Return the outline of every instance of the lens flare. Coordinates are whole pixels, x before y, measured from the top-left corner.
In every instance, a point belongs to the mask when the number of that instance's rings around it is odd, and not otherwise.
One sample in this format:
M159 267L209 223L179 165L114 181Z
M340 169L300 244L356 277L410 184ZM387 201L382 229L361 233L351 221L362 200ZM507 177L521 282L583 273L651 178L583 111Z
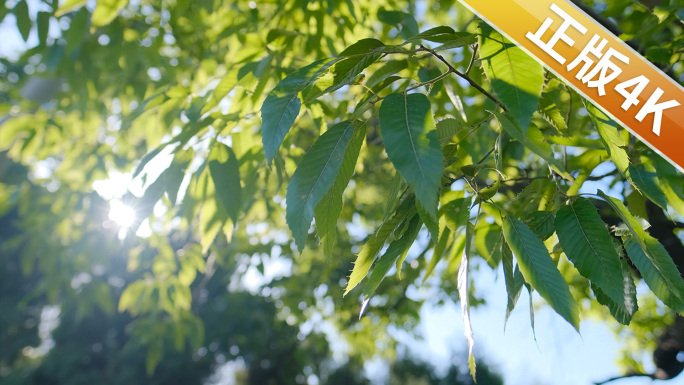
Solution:
M134 209L126 205L118 200L112 200L110 203L109 219L113 221L120 227L123 229L127 229L133 225L136 219L136 214Z

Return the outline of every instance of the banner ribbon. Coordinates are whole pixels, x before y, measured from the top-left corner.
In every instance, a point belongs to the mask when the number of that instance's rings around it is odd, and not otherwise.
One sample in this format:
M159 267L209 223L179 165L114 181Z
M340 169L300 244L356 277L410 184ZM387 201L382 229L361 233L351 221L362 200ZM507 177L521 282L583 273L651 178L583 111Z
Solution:
M586 98L677 167L680 171L684 172L684 88L668 77L651 63L573 4L562 0L459 0L467 7L494 27Z

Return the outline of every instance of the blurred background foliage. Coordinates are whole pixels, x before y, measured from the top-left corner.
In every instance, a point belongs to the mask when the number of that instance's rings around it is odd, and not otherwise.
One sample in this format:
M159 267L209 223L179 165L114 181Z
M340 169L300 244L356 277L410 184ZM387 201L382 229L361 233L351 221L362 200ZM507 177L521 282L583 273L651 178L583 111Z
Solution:
M456 1L310 1L128 0L77 1L4 0L0 10L4 46L0 63L0 367L2 384L47 384L136 383L218 383L231 376L240 384L296 383L367 384L363 363L375 356L391 361L388 381L392 384L472 384L457 346L453 366L444 374L408 354L397 357L397 342L389 329L414 331L422 304L458 301L454 263L440 264L433 277L422 283L432 250L425 229L409 254L402 279L392 276L379 288L359 321L360 293L342 297L356 252L381 221L395 172L380 143L376 117L370 116L366 139L340 216L333 258L325 257L317 237L309 237L305 251L297 253L284 220L285 187L299 160L335 117L344 116L368 90L354 83L309 104L296 123L296 135L288 135L272 166L268 168L261 145L259 109L267 93L287 74L319 58L335 56L351 43L370 37L397 44L429 26L448 25L458 31L477 32L477 19ZM647 3L620 0L611 2L589 1L582 4L620 29L621 36L676 80L682 83L684 43L682 3L675 0ZM615 326L626 347L621 367L641 371L640 352L656 350L658 333L673 323L675 315L648 292L638 299L640 308L629 327ZM434 116L464 116L470 124L484 120L496 106L468 84L450 76L430 88ZM237 216L227 210L210 175L216 142L230 146L238 163L241 195ZM569 130L588 137L593 128L579 97L558 82L556 89ZM585 316L615 322L591 297L588 283L561 262L560 266ZM426 81L440 74L438 62L427 56L402 56L391 63L404 78ZM523 179L546 167L519 143L510 143L506 156L528 163L525 169L508 167L505 174ZM491 129L470 137L459 149L462 159L480 160L499 136ZM602 185L637 209L647 204L609 167ZM498 196L521 214L538 196L515 198L523 186L513 186ZM443 51L455 68L466 69L473 53L469 46ZM652 150L632 139L629 156L651 166ZM503 382L483 361L478 364L478 384L499 384ZM135 220L126 228L112 219L127 206L135 209ZM537 113L532 120L546 134L559 130ZM499 268L483 247L477 250L483 268ZM476 279L470 289L471 305L487 304L480 296ZM479 84L487 83L478 59L470 77ZM15 29L26 43L12 45L4 33ZM569 154L568 164L604 163ZM550 180L539 180L538 191L556 188Z

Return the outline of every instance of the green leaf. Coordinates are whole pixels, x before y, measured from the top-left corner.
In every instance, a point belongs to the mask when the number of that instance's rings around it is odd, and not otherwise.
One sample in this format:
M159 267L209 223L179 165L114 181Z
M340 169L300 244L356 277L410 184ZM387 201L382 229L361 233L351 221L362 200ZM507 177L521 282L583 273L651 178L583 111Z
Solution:
M158 336L148 345L148 349L146 357L146 371L148 376L151 376L154 372L156 367L159 363L163 357L163 347L164 343L163 336Z
M654 238L650 236L638 242L634 236L630 236L625 242L625 248L630 259L634 264L653 293L668 306L678 312L684 311L684 282L675 265L671 258L663 246Z
M559 106L561 102L559 94L561 89L556 88L549 92L544 92L542 95L539 107L539 111L543 118L555 128L560 134L567 134L567 124Z
M343 200L343 194L353 174L362 144L365 137L366 131L365 125L358 125L355 130L345 152L341 167L333 185L326 194L316 206L314 212L318 232L324 247L324 253L327 257L331 257L336 238L336 227L337 221L342 210Z
M562 207L556 214L555 227L561 245L568 258L582 275L598 286L605 295L626 314L631 314L629 307L629 299L624 296L635 289L625 290L623 276L620 264L620 258L614 246L609 232L593 204L585 198L577 198L569 204Z
M394 93L386 97L379 110L380 127L386 151L390 160L415 193L417 199L430 216L437 219L437 201L441 180L443 164L442 153L437 138L428 98L422 94L408 94Z
M436 42L441 42L439 41L444 35L448 36L454 34L455 30L448 26L439 26L427 30L420 33L411 37L406 41L417 43L423 40L426 40Z
M128 4L128 0L99 0L94 11L92 15L91 22L93 27L99 27L104 26L108 24L117 16L118 12L122 9Z
M375 265L364 290L364 302L360 313L363 314L368 301L391 268L402 255L410 248L417 236L421 226L419 215L413 215L408 224L407 228L401 237L390 244L386 251L379 259Z
M668 199L660 187L661 183L655 173L652 173L640 168L630 165L628 168L628 174L633 185L635 185L639 191L654 203L661 207L662 209L667 210L668 206Z
M616 303L604 292L596 285L592 282L591 287L596 297L597 301L608 308L612 316L619 322L625 325L629 325L632 317L638 308L636 294L636 288L628 265L626 259L620 258L620 264L623 288L624 303ZM614 246L621 252L622 247L617 240L614 240Z
M542 242L524 223L510 216L505 216L503 224L503 230L505 238L509 246L516 256L520 270L525 280L550 304L553 309L579 331L579 317L577 304L574 300L564 279L551 258L546 247Z
M27 41L32 27L32 22L29 16L29 9L26 0L20 0L15 6L13 10L16 20L16 24L19 31L22 37L25 42Z
M551 211L536 211L527 215L523 221L540 239L544 241L553 235L555 231L554 226L554 213Z
M48 37L50 17L50 13L42 11L37 13L37 32L40 45L45 45Z
M323 134L319 138L301 160L288 185L286 199L287 204L286 221L293 234L298 249L302 251L305 246L308 230L314 217L314 209L334 183L340 170L347 147L353 135L355 126L353 122L347 121L336 124Z
M660 242L647 233L637 218L633 217L621 201L607 195L599 189L599 195L604 198L620 217L629 230L631 234L625 243L625 248L630 259L634 264L653 293L667 305L678 312L684 311L684 281L678 271L676 266L667 252Z
M58 9L55 14L56 17L59 17L74 10L81 7L86 4L87 0L65 0Z
M466 235L465 246L457 276L457 286L464 325L464 332L469 351L468 364L471 377L475 379L476 367L473 352L474 339L470 316L468 294L468 277L469 261L471 254L471 247L474 230L474 225L468 221L466 228Z
M507 114L502 114L498 112L493 112L499 122L505 131L512 137L517 140L526 147L546 161L558 174L569 180L573 180L572 176L566 172L563 163L554 157L554 152L552 148L546 141L543 135L539 129L532 125L524 132L520 127L507 117Z
M431 239L435 245L437 244L439 235L439 227L438 223L437 218L432 216L426 212L423 206L417 201L416 206L417 210L423 222L428 230Z
M502 256L501 253L502 234L501 229L498 225L485 223L485 227L477 227L475 235L475 245L477 252L487 263L492 269L496 268L501 261Z
M501 246L502 264L507 292L507 306L504 324L504 331L511 313L514 309L521 293L525 282L518 267L513 265L513 257L509 247L502 239Z
M617 130L617 124L600 110L588 102L585 105L591 119L597 129L606 149L617 168L626 178L628 174L629 161L627 153L623 148L626 144L624 140L619 134Z
M434 270L440 260L442 259L445 252L448 244L452 242L452 232L446 225L441 225L442 230L440 234L439 239L433 251L432 257L428 265L425 270L425 274L422 283L424 284Z
M377 12L377 15L379 20L383 23L390 25L401 27L401 35L406 39L407 39L419 33L419 27L414 17L410 14L398 11L389 11L382 9Z
M372 88L391 76L396 74L405 69L408 68L408 60L393 60L391 61L382 62L382 66L374 70L372 75L367 79L365 83L368 87Z
M396 173L390 186L390 187L383 215L383 220L387 220L395 210L399 202L402 193L406 187L406 184L402 176L398 173Z
M443 206L440 210L443 214L446 220L446 224L452 231L457 232L460 227L464 227L469 220L470 216L470 209L472 201L472 197L466 197L464 198L457 198L443 205Z
M477 36L473 34L465 32L456 32L449 35L443 35L439 38L443 44L433 49L435 51L439 51L462 47L469 45L476 44L477 42Z
M525 133L533 115L537 108L544 83L544 75L542 66L535 60L529 56L520 48L483 22L480 26L480 55L485 73L490 80L492 89L499 97L501 101L508 109L522 130Z
M462 123L456 119L452 118L448 118L437 122L436 127L437 134L438 138L438 142L443 146L451 141L454 136L458 135L455 141L457 144L468 131Z
M339 56L342 60L338 61L331 70L334 76L332 85L325 89L321 94L332 92L344 86L349 84L367 67L372 64L380 58L382 54L378 49L386 45L377 39L367 39L363 39L353 44L341 52Z
M278 84L266 98L261 108L262 124L262 138L265 156L270 165L283 140L298 116L301 105L301 101L298 96L300 92L313 82L337 60L335 59L322 59L292 73L282 80Z
M223 143L216 142L213 147L209 156L208 166L216 189L215 194L217 199L234 223L236 223L242 203L242 189L240 180L239 167L238 161L232 149Z
M413 212L415 201L412 195L402 201L396 211L390 219L386 221L373 233L362 247L354 263L354 267L343 295L345 296L365 278L375 258L384 245L390 234Z

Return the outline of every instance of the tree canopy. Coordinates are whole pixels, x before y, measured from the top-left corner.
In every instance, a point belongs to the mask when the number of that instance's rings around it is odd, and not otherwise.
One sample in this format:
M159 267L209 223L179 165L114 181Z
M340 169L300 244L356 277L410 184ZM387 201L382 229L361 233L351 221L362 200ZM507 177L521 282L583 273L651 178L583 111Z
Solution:
M488 302L478 294L477 267L501 271L506 286L507 320L523 289L538 296L579 332L581 319L597 318L616 326L629 347L620 358L623 369L642 374L641 352L662 350L653 331L671 326L684 310L684 248L680 231L684 226L684 178L676 169L457 1L361 1L71 0L4 1L0 13L3 29L16 28L27 49L0 57L0 284L2 288L0 332L0 377L13 381L89 383L105 372L112 383L122 383L146 372L157 383L198 383L214 365L241 358L250 383L301 383L312 373L322 380L357 376L363 361L376 354L393 355L389 326L412 331L424 301L460 301L468 345L470 374L477 375L468 309ZM649 1L575 2L682 85L684 79L684 1ZM656 360L660 378L669 379L682 372L676 358L681 343ZM448 383L428 369L397 361L396 376L421 376L426 383ZM348 366L330 366L330 332L347 344ZM53 354L38 330L52 310L61 325L53 333ZM429 299L411 293L425 285L435 289ZM483 364L483 381L500 382Z

